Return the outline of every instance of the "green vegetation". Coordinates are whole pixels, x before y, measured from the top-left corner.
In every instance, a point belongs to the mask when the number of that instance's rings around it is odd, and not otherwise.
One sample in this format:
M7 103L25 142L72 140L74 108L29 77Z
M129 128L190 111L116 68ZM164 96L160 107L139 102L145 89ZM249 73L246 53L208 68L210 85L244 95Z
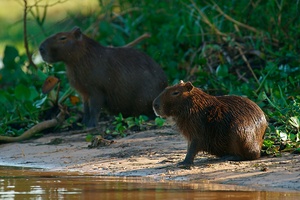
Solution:
M135 47L147 53L161 65L168 75L170 84L177 83L180 79L190 80L207 92L214 95L233 94L247 96L258 104L268 116L270 125L267 131L264 144L264 151L269 154L278 154L282 151L300 152L300 111L300 60L298 55L300 30L299 5L297 1L274 0L258 1L224 1L220 0L210 1L177 0L171 1L149 0L120 0L116 1L100 1L93 11L88 13L70 12L67 19L57 24L47 14L42 24L35 25L40 31L39 37L32 38L33 34L37 35L37 28L32 32L28 31L31 49L36 49L41 40L50 34L60 31L69 30L75 25L79 26L90 36L105 45L122 46L146 32L153 36ZM32 126L57 114L59 106L53 102L52 94L44 95L41 90L44 81L49 75L57 77L61 80L61 87L58 91L60 96L64 96L69 87L68 83L65 77L63 64L56 64L52 67L39 64L37 70L27 65L28 61L23 49L18 48L14 46L6 46L3 56L4 69L0 69L0 112L3 117L0 123L0 133L4 135L17 136ZM109 132L122 134L132 126L143 127L147 120L142 117L125 119L121 115L116 117L113 123L115 127ZM37 7L29 12L27 20L31 20L31 26L38 22L37 18L41 19L41 7ZM64 103L74 114L81 107L81 103L74 104L70 99L65 99ZM15 35L21 38L22 29ZM162 125L163 122L156 119L157 124ZM64 4L57 3L54 7L59 7ZM69 95L76 95L70 91Z
M112 123L112 128L108 128L106 131L106 134L119 135L123 137L126 136L126 132L127 132L130 130L136 131L140 131L145 130L152 127L159 127L163 126L164 120L165 119L157 118L154 121L154 122L149 121L149 118L146 116L142 115L138 117L130 117L124 118L121 113L117 116L115 116L115 118L113 122Z

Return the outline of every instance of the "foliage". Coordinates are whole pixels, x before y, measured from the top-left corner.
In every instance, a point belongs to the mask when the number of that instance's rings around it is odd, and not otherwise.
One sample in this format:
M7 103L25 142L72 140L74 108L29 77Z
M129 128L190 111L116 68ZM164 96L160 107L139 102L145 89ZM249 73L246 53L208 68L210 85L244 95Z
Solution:
M39 25L42 35L64 30L69 30L75 25L79 26L89 35L105 45L122 46L146 32L150 33L152 37L142 42L137 47L148 54L160 64L168 75L170 84L176 83L179 79L190 80L207 92L214 95L233 94L246 96L256 102L264 111L269 119L269 128L266 134L264 144L264 151L269 154L280 155L280 151L292 151L299 152L300 88L299 83L300 77L299 40L300 30L299 5L297 1L272 0L260 1L234 1L210 0L206 1L182 0L167 1L153 0L119 0L115 1L99 1L99 8L88 14L74 13L69 13L69 20L51 26L56 28L46 29L51 22L49 16L43 17L43 23ZM49 104L51 97L41 94L41 88L44 80L50 75L58 77L61 81L61 93L65 93L69 87L62 64L56 64L51 68L40 64L40 69L36 72L24 68L28 59L12 46L7 46L4 53L4 68L0 70L0 101L1 105L0 112L3 119L0 126L2 133L7 134L17 135L25 129L45 118L44 111L52 108ZM127 130L136 127L143 129L147 120L142 117L136 118L124 118L119 114L113 123L115 127L107 132L124 136ZM74 105L67 100L66 104L72 109L77 110L79 105ZM155 122L158 126L163 124L162 119L156 118ZM32 15L37 22L38 14L31 10ZM31 40L31 44L36 46L40 41Z
M160 118L156 118L153 123L153 121L149 121L149 119L148 117L144 115L140 115L139 117L131 117L123 118L122 114L121 113L117 116L115 116L115 120L112 122L113 128L114 129L108 129L106 130L106 134L110 134L115 136L119 135L123 137L127 135L126 134L129 130L138 131L145 130L149 128L150 127L158 126L159 127L163 126L164 122L164 120Z
M19 54L18 50L11 46L6 46L4 53L3 63L5 67L0 70L1 75L0 84L2 89L0 91L0 101L1 105L0 110L1 115L3 118L0 125L0 133L7 135L18 135L28 128L35 124L38 120L40 109L40 102L44 97L39 95L38 87L41 86L37 84L33 85L32 82L33 81L39 82L41 78L45 77L44 73L38 72L39 76L35 75L28 71L22 69L23 65L22 64L26 62L26 57Z
M58 101L55 90L46 95L41 92L42 86L47 76L44 72L42 67L38 70L32 71L26 67L27 64L26 55L20 55L17 49L11 46L6 46L4 52L4 56L3 60L4 68L0 69L0 88L1 86L0 95L0 112L3 117L0 123L0 131L1 135L14 136L19 136L28 129L41 121L54 117L58 112L58 105L54 102L61 102L65 101L65 96L69 96L73 92L66 83L67 88L65 91L61 91L62 98ZM66 105L72 105L69 101Z

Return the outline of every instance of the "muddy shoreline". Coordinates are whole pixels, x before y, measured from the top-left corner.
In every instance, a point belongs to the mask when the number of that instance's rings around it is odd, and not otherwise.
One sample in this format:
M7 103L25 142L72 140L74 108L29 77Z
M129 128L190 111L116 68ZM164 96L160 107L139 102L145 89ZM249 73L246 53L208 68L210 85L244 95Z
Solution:
M199 153L195 160L195 166L190 170L177 168L175 164L184 159L186 151L186 141L176 130L171 127L164 127L164 128L133 133L127 137L118 139L113 143L107 146L92 148L87 147L92 143L84 141L87 133L83 132L79 133L69 132L50 134L45 135L41 138L28 140L20 143L2 144L0 146L2 154L0 161L0 166L17 166L24 167L39 168L44 171L67 172L78 172L82 174L98 176L144 177L149 178L155 181L178 181L194 183L204 182L209 183L216 183L245 186L259 190L272 191L300 191L300 154L283 153L281 157L263 157L258 160L237 162L230 161L226 161L204 153ZM52 141L56 141L54 145Z

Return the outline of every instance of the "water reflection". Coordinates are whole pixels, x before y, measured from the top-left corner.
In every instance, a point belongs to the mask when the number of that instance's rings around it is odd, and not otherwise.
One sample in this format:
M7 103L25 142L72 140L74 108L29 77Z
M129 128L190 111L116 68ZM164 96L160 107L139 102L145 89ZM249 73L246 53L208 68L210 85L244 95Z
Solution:
M270 199L274 200L279 199L300 199L300 193L292 192L276 192L254 191L248 188L225 185L201 183L194 183L192 184L180 182L154 182L149 179L104 177L94 176L84 176L77 173L67 173L44 172L24 169L1 167L0 170L0 199L131 199L129 200L141 199L145 200L150 199L221 199Z

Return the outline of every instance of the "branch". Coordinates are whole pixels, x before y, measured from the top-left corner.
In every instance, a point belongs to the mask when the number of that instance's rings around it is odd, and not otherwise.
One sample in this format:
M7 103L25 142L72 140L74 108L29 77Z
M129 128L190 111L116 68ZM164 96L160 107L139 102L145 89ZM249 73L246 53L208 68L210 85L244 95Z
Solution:
M139 43L143 40L152 36L148 33L144 33L144 34L137 38L133 41L121 47L126 47L124 48L128 47L132 47Z
M249 64L248 60L243 52L240 47L237 47L238 50L242 58L246 64L251 73L258 84L260 84L260 83L252 68L251 67L250 62Z
M239 69L236 69L236 72L238 76L238 80L242 80L246 82L246 83L250 83L249 82L244 76L245 75L241 75Z
M239 26L247 29L256 33L262 33L256 29L255 28L248 25L242 23L236 20L229 16L225 13L222 10L214 1L214 6L218 12L222 15L228 20Z
M23 0L24 2L24 9L23 24L23 28L24 42L24 46L26 51L26 55L27 55L29 61L29 65L28 66L32 65L35 69L35 70L39 69L37 67L32 60L32 56L30 52L29 51L27 35L27 10L28 8L27 4L27 0Z
M198 7L194 1L192 0L190 0L196 10L197 10L201 17L201 20L209 26L217 35L222 36L227 36L227 35L223 33L212 23L210 21L205 13L200 9Z

